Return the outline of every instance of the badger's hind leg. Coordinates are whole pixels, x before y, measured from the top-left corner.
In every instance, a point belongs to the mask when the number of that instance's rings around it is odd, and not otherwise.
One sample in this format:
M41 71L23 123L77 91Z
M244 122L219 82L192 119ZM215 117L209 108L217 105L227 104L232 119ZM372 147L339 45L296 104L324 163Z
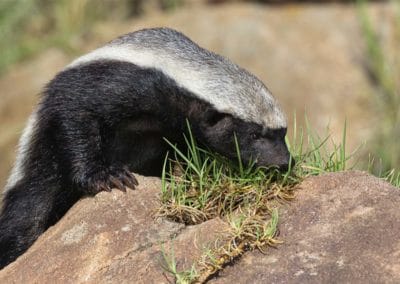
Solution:
M36 178L31 176L24 178L6 192L3 199L3 204L0 217L0 269L13 261L28 249L47 228L57 222L76 201L80 198L80 194L62 185L55 175L53 176L44 176Z

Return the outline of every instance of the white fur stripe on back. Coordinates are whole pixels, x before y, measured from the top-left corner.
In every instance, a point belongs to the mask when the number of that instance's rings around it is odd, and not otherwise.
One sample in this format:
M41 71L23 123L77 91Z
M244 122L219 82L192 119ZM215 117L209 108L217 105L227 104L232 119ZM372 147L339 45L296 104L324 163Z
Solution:
M36 111L31 114L20 138L18 146L16 160L14 166L8 179L5 188L4 192L8 190L14 186L17 182L23 178L24 174L23 170L23 166L26 160L27 154L33 133L36 126L37 116Z
M115 60L129 62L142 67L157 69L176 81L178 85L185 88L202 99L209 102L220 112L229 113L244 120L254 122L270 128L279 128L286 127L286 118L275 100L262 83L255 77L228 60L224 58L199 48L191 50L193 56L184 49L172 52L166 48L152 49L148 47L143 48L134 44L110 44L84 55L66 67L71 68L95 61L106 60Z

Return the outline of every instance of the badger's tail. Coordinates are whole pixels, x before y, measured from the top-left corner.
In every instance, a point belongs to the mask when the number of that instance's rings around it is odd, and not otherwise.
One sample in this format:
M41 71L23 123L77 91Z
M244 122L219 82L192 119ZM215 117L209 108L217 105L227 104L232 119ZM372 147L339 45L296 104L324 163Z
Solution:
M7 190L3 199L3 205L0 217L0 269L16 259L20 255L25 252L44 231L62 217L65 213L80 197L72 190L64 188L56 177L40 179L25 178L11 188Z

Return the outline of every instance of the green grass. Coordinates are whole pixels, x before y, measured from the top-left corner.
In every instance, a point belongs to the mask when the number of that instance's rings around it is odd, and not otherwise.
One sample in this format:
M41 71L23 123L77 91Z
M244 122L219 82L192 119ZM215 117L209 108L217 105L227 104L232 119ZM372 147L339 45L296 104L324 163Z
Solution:
M293 199L295 186L305 177L322 173L340 171L353 168L347 164L352 155L346 155L346 124L345 124L341 143L335 144L329 136L322 139L307 126L304 130L294 127L292 143L286 142L296 162L295 166L286 172L282 173L274 169L257 168L253 163L243 164L240 158L240 150L237 143L238 161L230 161L219 155L201 147L197 144L188 126L188 135L185 139L189 150L184 153L171 143L172 151L165 160L162 178L161 207L157 215L187 224L197 224L213 218L219 217L229 225L230 231L228 235L220 245L210 248L194 265L196 272L191 271L190 275L197 275L193 281L204 282L246 251L256 249L263 251L269 246L278 244L276 237L277 227L279 218L278 209L283 202ZM184 275L190 273L186 271ZM173 273L177 279L177 274Z
M255 204L262 206L264 199L270 198L269 188L273 180L281 180L280 186L283 191L277 191L276 195L283 199L287 198L291 194L282 188L293 184L295 179L287 173L282 174L273 169L267 172L260 168L256 168L253 162L245 166L240 159L235 163L198 146L189 129L189 137L185 138L189 149L187 153L183 153L172 144L170 144L174 152L173 159L166 159L164 170L162 176L162 201L164 205L161 214L187 224L195 224L219 216L224 216L244 205Z
M322 138L314 132L307 122L305 128L298 128L294 118L292 140L286 139L287 145L297 164L286 172L282 173L274 169L257 168L253 163L243 164L240 158L240 150L237 143L237 161L231 161L198 145L193 136L188 123L188 135L185 139L189 151L184 153L171 143L167 141L170 145L172 150L165 160L162 176L162 190L161 197L162 205L157 215L187 224L197 224L213 218L219 217L228 224L230 230L223 240L219 240L213 247L207 248L201 257L193 265L189 271L178 271L175 262L170 259L167 271L173 275L178 283L205 283L212 277L235 259L240 257L245 251L257 249L266 254L268 246L275 246L281 242L276 237L279 215L279 207L282 203L292 199L296 185L307 177L324 173L341 171L353 169L355 165L349 163L359 149L347 155L346 149L347 133L347 122L344 123L342 138L338 144L328 135ZM379 175L395 186L400 187L400 174L394 170ZM169 258L164 253L164 259Z
M162 253L163 261L162 265L165 271L166 271L172 275L175 279L175 283L180 284L184 284L193 283L198 277L197 272L194 266L194 264L190 270L186 270L180 271L178 270L174 252L172 249L167 253L166 254L165 249L166 248L162 247Z
M343 171L348 169L352 169L354 165L348 165L350 160L353 158L358 149L349 154L346 153L347 127L347 123L345 120L344 124L341 143L337 144L328 133L322 138L311 128L306 117L305 128L298 129L298 124L295 115L293 125L292 143L287 137L286 142L292 154L297 162L297 166L294 170L296 176L305 177L312 175L317 175L328 172L332 172Z
M396 169L393 169L387 172L383 175L382 175L384 179L393 185L399 188L400 188L400 172L395 170Z
M383 172L379 172L375 175L383 179L391 184L396 187L400 189L400 171L399 171L395 169L393 169ZM369 172L373 172L372 167L373 169L374 163L373 159L372 158L369 163L367 171Z

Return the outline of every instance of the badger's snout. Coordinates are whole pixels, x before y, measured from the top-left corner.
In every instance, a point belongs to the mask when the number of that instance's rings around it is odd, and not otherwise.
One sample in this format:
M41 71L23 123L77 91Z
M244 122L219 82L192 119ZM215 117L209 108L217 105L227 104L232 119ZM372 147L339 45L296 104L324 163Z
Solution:
M269 139L265 139L264 141L260 141L256 146L257 157L256 161L256 165L260 167L276 168L280 171L286 171L291 168L295 165L295 161L291 155L284 140L285 139L277 139L273 141Z
M294 167L296 163L294 158L292 157L290 158L289 156L289 160L287 162L280 164L276 165L277 169L282 172L285 172Z

